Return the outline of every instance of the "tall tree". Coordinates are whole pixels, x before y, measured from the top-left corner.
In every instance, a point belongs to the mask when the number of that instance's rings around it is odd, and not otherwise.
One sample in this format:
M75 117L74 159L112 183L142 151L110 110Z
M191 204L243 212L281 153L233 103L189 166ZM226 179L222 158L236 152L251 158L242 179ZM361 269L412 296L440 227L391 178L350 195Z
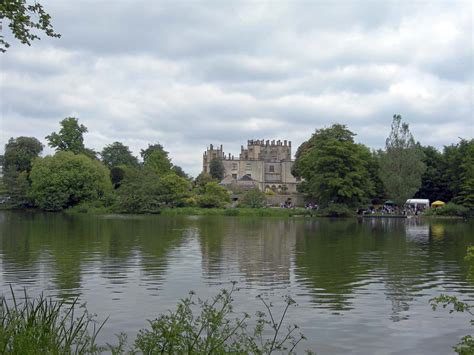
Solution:
M5 152L3 160L4 177L3 180L6 190L11 199L13 205L19 207L27 206L31 204L31 200L27 197L30 185L29 176L34 158L37 158L43 149L43 145L34 137L18 137L16 138L10 138L8 142L5 146Z
M150 169L157 173L159 175L166 175L171 171L172 165L170 158L168 156L168 152L164 150L163 146L160 144L155 144L153 145L149 145L147 149L144 150L142 149L140 154L143 159L143 161L145 168Z
M33 31L36 30L44 31L47 36L54 37L60 37L61 35L54 32L51 22L51 18L40 3L36 2L33 4L27 4L25 0L2 0L0 3L0 20L3 21L5 19L9 21L8 25L14 37L20 41L23 44L31 45L31 41L41 38ZM0 52L5 52L10 45L9 43L5 41L3 34L0 33Z
M33 159L39 156L43 149L43 146L40 141L33 137L25 137L21 136L16 138L10 138L5 148L3 167L5 171L12 170L16 172L24 171L29 172L31 169Z
M459 187L457 192L453 200L454 202L469 208L472 211L474 211L474 139L469 140L462 139L458 145L459 152L461 157L460 162L460 173L457 178L457 182Z
M87 132L87 128L83 125L78 123L78 119L73 117L67 117L60 122L61 128L59 133L54 132L45 137L49 141L48 145L51 147L56 149L56 151L70 151L75 154L84 153L85 149L84 144L83 134Z
M423 158L423 153L420 148L415 142L414 138L409 129L408 123L402 122L402 117L399 115L394 115L389 136L386 140L386 150L381 160L381 177L385 187L388 197L393 200L399 205L403 205L407 199L412 198L420 188L422 175L425 170L425 165L422 160Z
M217 158L215 158L211 160L209 167L209 172L212 178L217 180L220 181L224 178L225 169L222 160Z
M353 141L354 133L347 129L345 125L335 124L328 128L317 130L309 140L303 144L293 167L294 176L305 178L301 185L301 191L309 197L317 200L321 206L327 206L330 202L349 205L356 205L364 201L373 194L373 185L368 172L367 163L364 159L367 151Z
M415 195L414 198L427 198L432 202L438 200L445 201L449 201L452 197L448 187L448 183L445 175L446 165L444 157L437 149L431 146L421 147L423 154L423 161L426 167L426 169L422 175L421 180L421 187Z
M137 166L138 162L137 157L133 156L128 146L123 145L121 142L115 142L111 144L104 147L100 154L102 158L102 162L111 169L112 168L120 165L131 166Z

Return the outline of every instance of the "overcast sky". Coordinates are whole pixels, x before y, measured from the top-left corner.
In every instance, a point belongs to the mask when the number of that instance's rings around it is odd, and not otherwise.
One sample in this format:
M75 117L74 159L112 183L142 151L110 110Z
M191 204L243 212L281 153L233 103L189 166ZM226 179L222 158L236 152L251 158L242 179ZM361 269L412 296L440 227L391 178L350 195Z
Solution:
M69 116L77 117L90 130L85 136L86 145L98 151L114 141L122 141L136 154L149 143L161 143L170 154L172 161L194 176L200 172L203 152L208 144L224 145L224 151L237 154L248 139L287 139L293 142L293 151L317 129L336 123L346 124L357 135L355 140L374 148L382 148L389 131L393 114L400 114L409 125L417 141L437 148L474 136L473 99L473 8L470 1L285 1L206 1L44 1L43 5L51 15L55 30L63 35L59 40L43 37L29 48L11 40L12 47L1 55L1 112L0 153L10 136L35 136L46 145L45 136L58 129L60 120Z

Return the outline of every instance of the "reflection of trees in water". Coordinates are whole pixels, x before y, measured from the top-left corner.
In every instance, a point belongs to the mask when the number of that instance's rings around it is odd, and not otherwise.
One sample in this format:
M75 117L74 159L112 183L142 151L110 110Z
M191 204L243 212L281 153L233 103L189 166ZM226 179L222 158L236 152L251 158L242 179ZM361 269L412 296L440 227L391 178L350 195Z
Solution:
M209 278L219 278L223 275L236 274L242 275L249 282L264 286L273 285L285 285L289 284L291 261L294 248L297 221L286 219L262 218L213 218L201 218L197 223L199 230L200 242L202 254L203 273Z
M369 266L364 263L360 262L360 251L370 250L372 241L368 238L363 237L363 228L357 220L339 220L333 221L325 219L307 221L303 228L298 229L296 248L296 274L302 283L310 287L316 304L335 310L347 310L352 308L353 289L357 287L357 283L363 279L367 273Z
M159 278L166 268L166 258L167 250L177 244L182 233L178 228L182 228L184 223L154 216L151 218L126 218L122 217L104 218L99 216L34 213L5 213L6 217L0 224L0 251L2 255L2 265L6 280L13 283L21 283L23 273L25 278L37 280L39 270L43 268L50 274L52 282L63 297L75 296L79 293L82 282L82 275L99 269L102 276L111 283L123 283L127 277L128 268L137 266L137 257L145 272ZM137 251L144 256L140 259Z

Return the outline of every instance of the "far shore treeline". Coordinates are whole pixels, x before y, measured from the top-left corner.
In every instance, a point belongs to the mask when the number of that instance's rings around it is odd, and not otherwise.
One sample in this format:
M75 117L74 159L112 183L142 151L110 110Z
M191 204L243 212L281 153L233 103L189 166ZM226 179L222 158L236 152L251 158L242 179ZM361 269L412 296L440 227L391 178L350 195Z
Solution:
M3 168L3 178L0 182L0 198L3 206L10 208L37 208L47 211L58 211L69 209L80 212L97 211L127 213L159 212L165 207L186 207L221 208L230 205L230 191L219 185L223 172L222 161L212 161L210 173L202 173L194 179L188 176L181 167L174 165L164 147L158 143L150 144L140 152L141 161L121 142L113 142L98 152L84 146L83 136L88 130L75 117L68 117L61 121L59 131L46 136L49 145L57 151L53 156L39 157L44 147L36 137L12 137L5 146L4 155L0 157ZM298 148L292 173L303 181L298 188L307 201L316 203L329 215L349 215L356 210L374 204L383 204L388 198L400 206L409 198L421 198L446 202L446 206L436 210L440 214L470 216L474 210L474 139L461 139L439 151L431 146L424 146L414 140L408 126L399 115L395 115L384 150L374 150L354 141L355 134L342 123L319 129ZM233 191L239 198L239 207L265 207L265 193L253 188L247 191Z

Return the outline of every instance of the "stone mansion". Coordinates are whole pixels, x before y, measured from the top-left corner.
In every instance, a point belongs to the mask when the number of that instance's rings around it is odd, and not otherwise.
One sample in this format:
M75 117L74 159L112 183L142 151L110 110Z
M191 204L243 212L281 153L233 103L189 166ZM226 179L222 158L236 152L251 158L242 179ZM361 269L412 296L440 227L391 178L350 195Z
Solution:
M209 172L210 162L214 159L221 159L225 169L224 178L220 184L223 185L229 185L234 184L243 188L248 188L257 187L263 191L273 190L278 193L296 193L296 187L299 182L291 173L291 168L294 163L291 159L291 141L248 140L246 150L242 145L240 154L238 160L230 153L226 155L223 150L223 146L216 148L211 144L207 150L203 153L203 172Z

